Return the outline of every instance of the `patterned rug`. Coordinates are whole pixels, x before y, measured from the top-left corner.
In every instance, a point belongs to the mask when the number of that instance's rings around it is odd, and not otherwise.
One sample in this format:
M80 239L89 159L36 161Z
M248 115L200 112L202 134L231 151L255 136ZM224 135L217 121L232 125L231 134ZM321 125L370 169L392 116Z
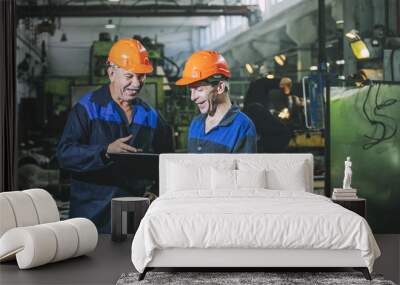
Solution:
M384 280L382 276L378 275L372 275L373 281L366 280L360 272L148 272L144 280L138 281L139 273L134 273L122 274L115 285L154 284L161 285L165 284L178 285L194 284L233 285L259 284L276 285L318 284L325 285L356 285L360 284L377 285L396 285L392 281Z

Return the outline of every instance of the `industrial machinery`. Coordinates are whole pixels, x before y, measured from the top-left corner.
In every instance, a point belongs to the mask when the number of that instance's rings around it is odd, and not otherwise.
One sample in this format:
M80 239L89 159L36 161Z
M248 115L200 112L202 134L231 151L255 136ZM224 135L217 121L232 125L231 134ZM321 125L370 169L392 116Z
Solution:
M113 44L113 40L112 42L109 34L104 32L99 34L99 40L94 42L93 43L90 49L89 72L89 85L99 85L107 83L107 60L109 51Z

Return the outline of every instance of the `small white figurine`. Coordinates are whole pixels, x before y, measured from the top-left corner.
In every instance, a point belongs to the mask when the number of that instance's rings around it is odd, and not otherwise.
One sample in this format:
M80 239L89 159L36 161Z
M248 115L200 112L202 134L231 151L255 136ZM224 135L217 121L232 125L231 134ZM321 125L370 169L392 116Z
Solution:
M351 187L352 171L351 166L352 168L352 163L349 156L347 158L344 164L345 166L344 174L343 185L343 189L352 189Z

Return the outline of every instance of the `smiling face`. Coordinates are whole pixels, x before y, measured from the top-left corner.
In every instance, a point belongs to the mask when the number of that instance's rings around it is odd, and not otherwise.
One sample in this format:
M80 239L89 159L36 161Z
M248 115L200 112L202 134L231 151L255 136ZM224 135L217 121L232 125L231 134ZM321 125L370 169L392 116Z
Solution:
M215 101L214 98L216 96L215 87L211 86L209 83L201 82L198 82L194 83L189 85L189 86L191 94L191 100L197 105L199 109L202 114L206 114L211 110L214 108Z
M112 89L120 101L125 102L130 102L134 100L138 95L140 91L144 84L146 78L146 74L139 74L131 72L125 71L124 69L112 66L108 70L109 77L112 87Z

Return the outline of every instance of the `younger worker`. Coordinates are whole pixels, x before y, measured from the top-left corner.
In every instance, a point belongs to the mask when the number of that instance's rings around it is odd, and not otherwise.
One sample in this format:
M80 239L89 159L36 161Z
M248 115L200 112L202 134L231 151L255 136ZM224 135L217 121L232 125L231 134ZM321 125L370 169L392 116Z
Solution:
M229 79L231 75L228 65L224 58L218 52L212 51L200 51L191 55L184 66L183 77L176 82L177 85L188 85L191 92L191 99L198 107L201 114L193 119L190 126L188 138L188 153L252 153L256 152L256 131L253 122L240 110L238 106L232 105L229 95Z

